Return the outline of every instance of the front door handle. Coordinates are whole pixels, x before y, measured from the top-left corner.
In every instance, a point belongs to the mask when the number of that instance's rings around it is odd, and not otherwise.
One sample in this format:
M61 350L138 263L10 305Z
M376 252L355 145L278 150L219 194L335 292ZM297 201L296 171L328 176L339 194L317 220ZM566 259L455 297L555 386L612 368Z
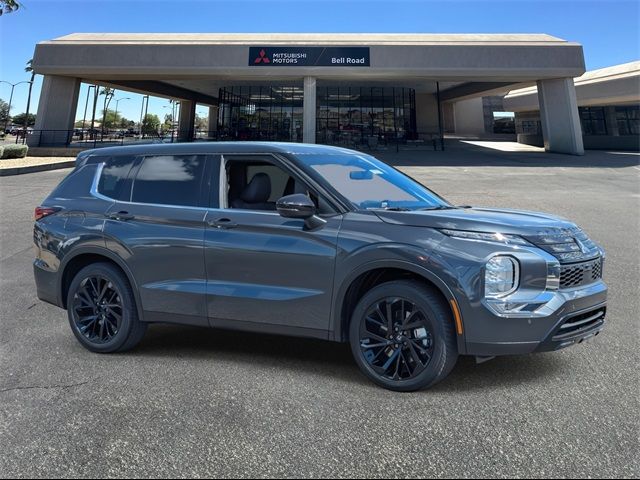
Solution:
M207 222L207 224L211 227L217 228L220 229L230 229L235 228L239 225L236 223L231 221L231 219L227 218L220 218L222 219L212 220Z
M135 215L129 213L125 211L118 211L120 212L109 213L107 216L109 219L123 221L131 220L135 218Z

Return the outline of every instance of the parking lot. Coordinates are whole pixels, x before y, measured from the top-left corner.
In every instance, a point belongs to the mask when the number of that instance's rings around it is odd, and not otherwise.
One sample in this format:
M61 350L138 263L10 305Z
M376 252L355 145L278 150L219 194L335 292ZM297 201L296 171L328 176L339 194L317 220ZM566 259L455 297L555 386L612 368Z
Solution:
M0 178L1 303L0 336L0 477L68 476L75 477L215 476L357 477L637 477L639 473L639 402L640 169L637 155L589 152L584 158L528 152L504 152L477 146L454 146L445 152L381 152L380 157L390 161L455 203L549 211L574 220L607 250L605 277L610 289L607 329L593 341L555 353L499 358L480 365L463 356L449 378L429 391L409 394L386 392L367 381L353 364L348 346L308 340L162 325L152 326L138 349L125 354L102 356L87 352L77 343L68 326L66 312L37 300L32 277L32 211L69 170Z

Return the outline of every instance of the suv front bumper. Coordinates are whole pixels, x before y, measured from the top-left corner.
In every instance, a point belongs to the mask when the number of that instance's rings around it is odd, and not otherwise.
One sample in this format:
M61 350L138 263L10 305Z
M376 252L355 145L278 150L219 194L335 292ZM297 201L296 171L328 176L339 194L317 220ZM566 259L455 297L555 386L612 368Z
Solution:
M554 295L554 302L558 306L550 315L513 318L507 318L497 315L487 307L480 309L482 312L465 319L465 354L479 356L491 356L521 354L558 350L584 341L600 333L605 326L607 287L603 280L584 287L557 291Z

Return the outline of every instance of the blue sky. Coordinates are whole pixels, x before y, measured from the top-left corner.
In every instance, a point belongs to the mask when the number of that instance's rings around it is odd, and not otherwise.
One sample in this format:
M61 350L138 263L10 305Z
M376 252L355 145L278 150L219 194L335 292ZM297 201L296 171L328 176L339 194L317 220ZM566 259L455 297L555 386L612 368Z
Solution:
M325 1L312 0L262 1L241 0L155 1L81 0L62 1L50 0L21 0L25 7L21 11L0 17L0 79L14 83L29 78L23 71L25 62L32 57L34 46L37 42L76 32L398 32L441 33L546 33L583 44L588 70L640 59L640 5L639 1L595 0L568 1L558 0L527 1L523 0L496 1L360 0ZM132 97L119 103L119 109L127 118L139 118L140 100L138 95L121 92L118 97ZM24 111L26 104L27 85L21 85L15 88L12 115ZM162 116L168 111L166 99L150 101L149 111ZM0 98L8 101L10 87L0 83ZM36 108L41 82L39 77L34 88L33 112Z

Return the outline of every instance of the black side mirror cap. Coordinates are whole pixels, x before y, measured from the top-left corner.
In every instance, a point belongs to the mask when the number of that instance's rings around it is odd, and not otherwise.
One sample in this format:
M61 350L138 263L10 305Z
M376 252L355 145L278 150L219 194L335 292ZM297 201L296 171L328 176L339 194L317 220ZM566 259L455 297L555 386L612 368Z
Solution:
M317 210L315 205L311 199L305 194L298 193L282 197L276 202L276 206L278 213L285 218L305 219L305 230L315 230L325 225L327 221L315 215Z
M300 193L296 194L288 195L277 200L276 207L279 214L283 217L288 218L307 219L315 215L316 211L316 206L308 196Z

